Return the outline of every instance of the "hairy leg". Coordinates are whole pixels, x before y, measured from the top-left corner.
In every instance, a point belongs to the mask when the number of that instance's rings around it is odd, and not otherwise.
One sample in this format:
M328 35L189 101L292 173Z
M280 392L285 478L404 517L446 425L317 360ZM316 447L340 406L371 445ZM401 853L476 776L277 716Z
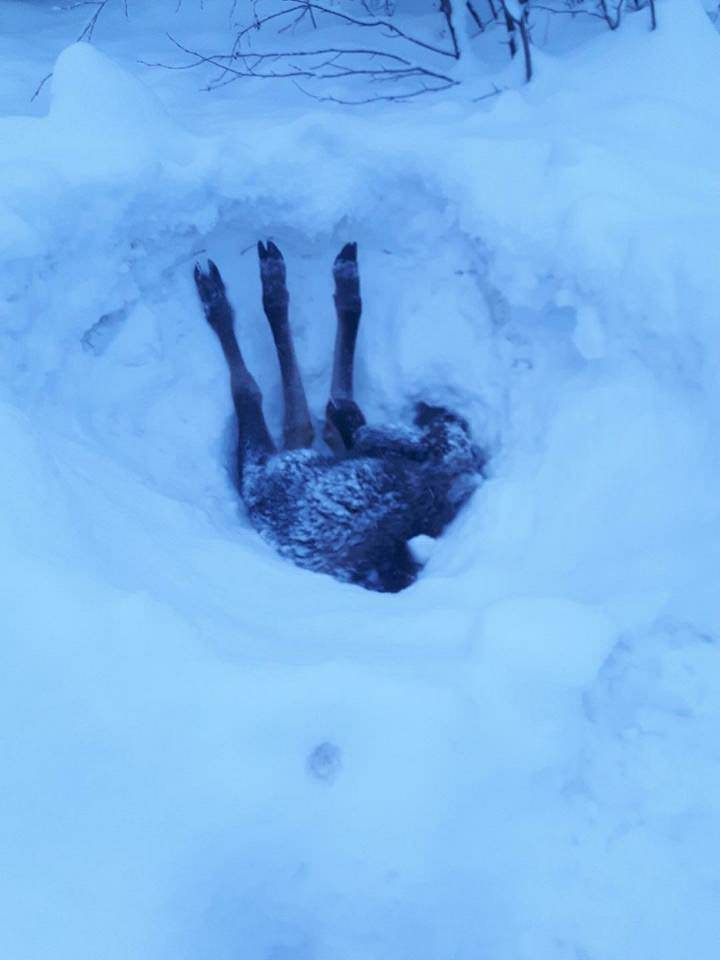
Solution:
M281 252L271 240L266 245L259 241L258 246L264 311L269 322L276 347L281 372L284 400L284 440L286 449L293 449L312 446L314 433L300 372L295 353L288 317L289 297L286 282L286 268Z
M325 439L333 449L349 449L352 445L355 432L366 420L354 399L353 390L354 357L362 305L360 293L356 243L348 243L342 249L334 261L333 270L335 289L334 297L337 319L337 327L330 397L326 410Z
M228 300L221 275L213 261L209 260L207 273L203 271L199 264L195 265L194 278L207 321L217 336L223 351L229 369L232 395L236 413L239 435L238 455L240 470L247 455L266 456L276 452L267 427L262 408L262 395L257 383L245 364L234 332L234 311Z

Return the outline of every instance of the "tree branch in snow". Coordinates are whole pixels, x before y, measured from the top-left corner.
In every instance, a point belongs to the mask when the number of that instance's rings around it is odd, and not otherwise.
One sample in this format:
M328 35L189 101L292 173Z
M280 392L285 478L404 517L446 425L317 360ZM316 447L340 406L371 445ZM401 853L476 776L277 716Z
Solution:
M630 4L633 11L639 11L648 7L650 11L652 31L657 28L656 5L655 0L555 0L555 3L537 3L533 0L532 9L553 14L567 15L573 18L579 16L590 17L603 20L613 32L620 27L624 11L628 9ZM564 5L558 7L559 2Z
M515 57L518 49L517 45L516 32L519 32L522 45L525 69L525 79L527 83L532 79L533 71L530 45L529 26L529 0L501 0L502 7L504 12L508 37L508 41L511 57Z
M621 20L624 0L616 0L614 15L609 10L608 0L599 0L599 6L603 16L611 30L615 30L619 27Z
M521 14L519 22L519 27L523 49L523 53L525 66L525 77L527 83L532 79L533 71L530 46L529 25L529 0L519 0L521 8Z
M505 92L506 88L502 88L493 83L491 90L484 94L480 96L473 99L473 102L481 102L486 100L491 99Z
M393 88L391 92L371 93L358 99L346 96L344 91L315 94L300 86L301 91L318 99L354 104L381 100L400 101L412 99L427 93L435 93L459 85L459 81L428 59L428 55L458 61L462 56L452 0L437 0L449 37L449 45L440 45L409 32L388 19L375 16L379 4L370 0L358 0L367 16L316 0L276 0L266 13L258 10L261 0L254 0L251 21L237 27L229 53L206 54L190 48L172 37L175 46L192 58L192 62L175 67L165 64L147 64L175 69L187 69L204 65L216 68L220 72L209 81L207 89L217 89L242 78L301 80L312 85L318 81L344 84L357 80L373 85L383 84ZM308 28L323 25L322 21L346 26L352 42L325 47L304 48L300 43L287 50L277 38L307 28L302 32L307 40ZM353 43L351 34L360 30L374 37L370 43ZM275 39L270 47L254 43L259 35ZM393 7L385 0L384 9L388 17L392 17Z
M355 104L383 101L401 102L428 93L434 93L458 85L458 81L440 72L417 64L398 54L367 48L345 48L331 47L308 50L249 52L205 55L184 45L174 38L168 37L175 46L193 59L189 64L175 65L157 63L145 65L169 69L184 70L206 65L218 68L221 74L206 89L215 89L241 78L302 80L313 82L361 78L372 83L384 82L397 84L402 81L414 83L411 89L378 94L356 100L330 95L316 95L299 86L301 91L317 100Z
M77 38L78 42L84 41L91 42L99 18L106 7L112 0L77 0L77 2L71 4L67 9L71 10L76 8L88 6L97 8L85 26L81 33ZM123 4L125 16L128 17L128 0L123 0Z
M453 20L453 15L452 0L439 0L440 4L440 10L446 22L454 53L455 59L460 59L461 53Z
M430 43L406 32L388 20L376 19L360 19L342 11L325 6L312 0L280 0L289 5L282 9L256 19L237 33L235 40L235 45L252 33L259 30L269 22L295 15L294 26L311 13L336 19L358 28L379 31L387 38L398 39L438 55L454 59L458 58L455 48L448 50Z
M383 94L353 100L332 95L320 95L314 94L295 81L293 81L298 90L305 95L318 102L330 102L348 106L359 106L379 102L395 102L402 103L427 93L438 92L439 88L421 87L413 91L397 95L389 94Z
M586 16L606 21L605 16L596 10L590 10L580 7L574 5L562 8L540 4L533 2L532 9L550 13L554 15L566 15L572 18L580 16Z
M48 82L52 79L53 73L51 72L44 76L41 80L30 98L30 102L33 102L39 95L43 89L47 82Z
M511 58L515 57L517 53L516 30L516 26L514 18L510 15L504 2L501 0L504 14L508 40L508 45Z
M477 26L480 33L484 33L486 29L486 24L485 24L471 0L466 0L466 7L473 21Z

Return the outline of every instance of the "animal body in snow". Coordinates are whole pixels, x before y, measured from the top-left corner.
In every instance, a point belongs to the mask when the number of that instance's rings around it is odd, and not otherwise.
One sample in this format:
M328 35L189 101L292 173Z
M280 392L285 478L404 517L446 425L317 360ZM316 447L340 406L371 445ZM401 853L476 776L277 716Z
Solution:
M398 592L415 581L420 567L407 543L419 534L437 537L469 498L481 475L484 457L472 441L466 419L447 408L418 402L412 427L370 427L353 396L353 368L361 305L356 243L345 244L333 264L337 326L330 397L326 409L324 437L331 454L313 450L314 431L293 344L289 320L285 262L275 243L258 244L264 308L277 349L284 394L284 444L277 450L263 415L261 391L245 364L234 329L234 315L218 267L210 260L206 270L196 264L194 276L207 321L217 336L227 362L238 430L236 483L252 524L279 553L302 567L382 592Z

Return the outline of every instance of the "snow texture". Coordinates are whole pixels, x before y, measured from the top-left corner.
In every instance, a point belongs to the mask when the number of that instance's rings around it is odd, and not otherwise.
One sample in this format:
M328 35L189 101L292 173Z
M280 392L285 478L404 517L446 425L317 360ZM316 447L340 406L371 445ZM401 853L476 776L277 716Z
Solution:
M464 95L356 110L310 101L294 89L254 81L204 95L199 73L145 68L167 56L167 27L209 50L220 45L228 10L186 0L108 9L91 45L66 45L87 19L87 8L0 0L0 370L2 637L0 672L0 955L7 960L665 960L714 960L720 940L720 613L716 580L720 556L718 168L720 40L696 0L657 0L659 29L650 35L644 13L572 44L566 34L537 52L534 83L477 104ZM330 264L342 242L360 244L364 310L358 346L357 397L372 424L403 419L420 398L460 410L492 452L490 476L434 548L418 583L398 595L373 593L297 567L277 555L249 525L231 483L231 413L223 364L193 290L192 264L205 253L223 265L248 365L263 387L272 431L281 423L277 363L261 307L254 243L273 237L287 256L293 325L311 407L324 408L334 332ZM55 74L32 105L27 98L50 69Z

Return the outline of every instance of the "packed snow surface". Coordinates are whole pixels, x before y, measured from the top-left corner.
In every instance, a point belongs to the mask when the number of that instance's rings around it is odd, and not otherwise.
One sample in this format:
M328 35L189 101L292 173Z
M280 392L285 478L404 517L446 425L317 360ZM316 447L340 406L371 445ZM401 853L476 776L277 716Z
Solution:
M269 84L233 85L209 97L197 72L152 70L137 62L161 60L175 0L98 27L94 46L69 42L53 5L1 0L0 367L2 638L0 669L0 957L10 960L714 960L720 940L720 484L720 249L720 40L695 0L658 0L659 30L637 17L558 55L538 51L534 83L479 103L460 96L351 110ZM320 413L327 393L333 336L331 260L344 241L358 240L364 301L357 375L358 398L372 421L401 421L419 398L459 407L492 454L490 478L440 541L418 583L397 596L377 595L294 567L274 554L248 525L229 479L231 408L222 358L202 318L191 278L194 259L210 254L226 276L248 365L263 386L272 429L281 423L277 365L261 306L254 243L268 236L280 244L288 264L292 319L311 406ZM186 1L175 28L198 43L218 44L219 17ZM28 96L50 69L54 76L31 105Z

